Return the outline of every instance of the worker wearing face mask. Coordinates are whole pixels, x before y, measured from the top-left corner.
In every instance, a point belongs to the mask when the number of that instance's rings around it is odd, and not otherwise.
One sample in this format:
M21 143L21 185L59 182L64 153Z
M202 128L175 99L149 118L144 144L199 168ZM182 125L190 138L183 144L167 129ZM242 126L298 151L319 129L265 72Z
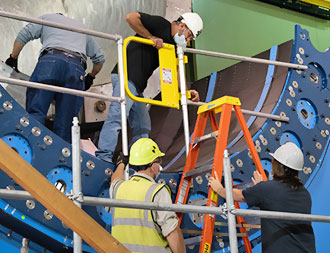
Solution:
M133 252L155 252L162 253L174 252L183 253L186 251L183 237L181 230L178 225L178 219L175 212L122 208L112 208L112 235L129 250ZM110 196L113 199L132 200L137 201L172 204L169 188L165 185L156 183L155 180L160 172L162 158L165 154L160 151L157 144L152 140L148 138L141 138L133 144L130 150L129 163L131 168L137 171L129 180L124 181L124 170L128 160L124 158L118 162L118 166L111 179Z
M129 89L134 96L143 97L143 92L147 86L148 79L159 65L158 49L163 48L163 43L176 44L184 44L194 39L201 33L203 26L202 20L198 14L194 13L188 13L182 14L177 20L170 22L162 17L145 14L145 13L138 12L127 14L126 19L131 28L136 32L136 36L152 40L154 44L152 46L131 41L127 47L127 59L128 81ZM108 117L102 128L98 145L99 149L96 153L96 156L111 163L118 140L118 134L121 129L121 116L120 103L116 102L112 102L109 110ZM132 139L131 144L140 138L147 138L151 129L150 117L146 104L133 101L126 96L126 112L128 121L132 130ZM113 88L113 97L120 97L120 86L117 65L112 72L111 76ZM195 90L190 90L193 101L199 101L199 93Z

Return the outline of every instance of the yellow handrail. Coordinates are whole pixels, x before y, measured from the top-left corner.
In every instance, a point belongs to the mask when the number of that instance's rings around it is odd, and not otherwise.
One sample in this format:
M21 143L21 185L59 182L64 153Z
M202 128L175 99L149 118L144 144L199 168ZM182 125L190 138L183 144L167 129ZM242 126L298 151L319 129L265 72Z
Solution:
M135 101L139 102L148 103L154 105L175 108L179 109L179 104L180 96L178 88L177 67L177 61L175 53L175 46L171 44L164 43L164 46L158 50L159 58L160 75L161 85L161 94L162 100L156 100L143 98L134 96L129 89L128 85L127 62L127 50L126 50L128 43L132 41L149 45L154 45L152 40L132 36L125 39L123 45L123 54L124 74L125 90L128 97Z

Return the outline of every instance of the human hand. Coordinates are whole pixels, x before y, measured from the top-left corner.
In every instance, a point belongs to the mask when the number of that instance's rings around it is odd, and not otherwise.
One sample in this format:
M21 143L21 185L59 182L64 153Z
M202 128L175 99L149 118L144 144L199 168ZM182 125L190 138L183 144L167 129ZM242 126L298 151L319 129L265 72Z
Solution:
M253 177L251 177L252 180L255 185L262 181L263 181L263 177L262 176L258 171L254 171L253 173Z
M11 53L10 56L5 62L8 66L12 67L15 71L19 73L19 71L17 67L18 63L18 58L16 58L16 59L11 56Z
M214 177L210 177L209 180L208 184L213 190L214 191L218 194L220 195L220 190L224 188L220 182L220 181L216 172L215 170L215 179Z
M199 102L200 100L198 91L194 90L189 90L191 94L192 99L190 99L194 102Z
M94 81L95 77L91 76L89 72L85 77L85 91L89 89L92 85L93 83L93 79Z
M156 47L158 49L162 48L164 44L163 45L163 40L160 38L153 36L150 38L152 40L154 44L153 43L153 47Z

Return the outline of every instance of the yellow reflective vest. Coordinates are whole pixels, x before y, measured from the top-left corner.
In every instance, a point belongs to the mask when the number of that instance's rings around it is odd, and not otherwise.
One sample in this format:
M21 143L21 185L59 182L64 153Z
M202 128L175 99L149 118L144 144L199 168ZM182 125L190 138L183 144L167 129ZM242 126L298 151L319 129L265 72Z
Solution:
M156 229L156 225L153 219L151 210L123 208L112 208L112 235L128 249L133 252L157 253L168 252L165 248L169 245L167 241ZM135 201L152 202L156 193L160 191L160 190L167 185L154 183L142 176L134 175L129 180L120 182L115 187L113 194L114 199L132 200Z

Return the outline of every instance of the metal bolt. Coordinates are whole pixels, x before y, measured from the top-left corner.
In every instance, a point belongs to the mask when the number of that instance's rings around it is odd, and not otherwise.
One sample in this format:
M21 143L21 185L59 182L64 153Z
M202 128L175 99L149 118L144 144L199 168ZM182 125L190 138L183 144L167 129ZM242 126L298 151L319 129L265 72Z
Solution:
M105 175L109 177L110 176L114 173L113 172L110 168L106 168L108 169L105 169Z
M295 97L295 93L292 89L290 92L291 93L289 93L291 97Z
M34 136L40 136L41 132L40 128L38 127L33 127L31 131Z
M197 176L196 179L195 179L198 184L202 184L203 182L203 180L201 176Z
M169 180L170 187L174 187L173 188L177 186L177 184L176 180L172 178L172 179Z
M311 155L309 158L309 159L311 163L315 163L315 157Z
M292 101L290 99L286 99L286 103L288 106L292 106Z
M276 126L280 128L282 123L279 121L275 121Z
M241 159L237 159L236 162L236 163L238 167L242 167L243 165L243 163Z
M29 125L29 121L26 117L22 117L20 120L20 122L23 127L27 127Z
M44 218L47 220L51 220L53 218L53 214L47 210L45 210L44 213Z
M6 100L3 104L4 109L8 111L9 111L13 109L13 106L11 102L7 101Z
M276 130L273 126L271 129L270 127L270 131L272 135L275 135L276 134Z
M71 154L71 152L69 148L66 147L62 149L62 153L64 157L69 157Z
M329 118L325 118L325 123L328 125L330 125L330 119Z
M35 208L35 201L33 200L27 200L26 203L26 207L31 210Z
M51 136L48 136L48 135L43 138L45 139L43 139L45 144L47 145L51 145L53 141Z
M89 160L86 164L86 165L89 170L93 170L95 167L95 163L93 161Z
M166 181L162 178L158 180L158 184L166 184Z
M298 82L297 81L293 81L292 84L292 85L294 88L298 88Z

